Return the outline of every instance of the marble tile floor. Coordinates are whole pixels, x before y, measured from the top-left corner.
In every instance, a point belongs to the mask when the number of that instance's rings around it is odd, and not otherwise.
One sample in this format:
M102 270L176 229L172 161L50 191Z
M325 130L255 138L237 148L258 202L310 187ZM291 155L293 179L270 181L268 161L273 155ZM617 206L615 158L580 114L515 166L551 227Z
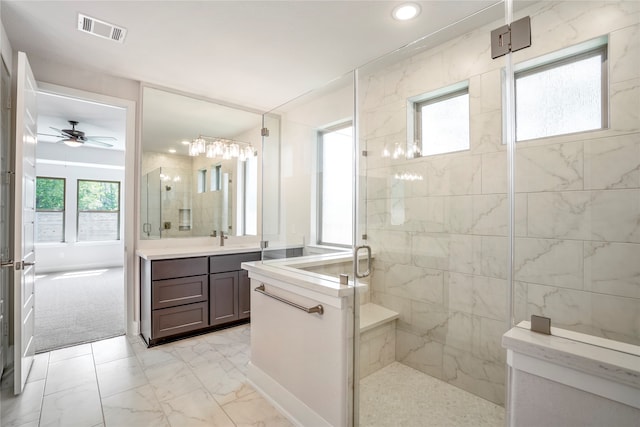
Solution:
M291 426L290 422L252 388L247 382L245 377L250 347L250 325L244 325L147 349L140 338L123 336L48 352L37 355L24 392L18 397L13 396L10 384L3 384L0 426L4 427L23 426L134 427L249 426Z
M398 362L393 363L362 379L360 383L360 427L393 427L397 426L408 427L504 427L504 408L445 382L427 375Z

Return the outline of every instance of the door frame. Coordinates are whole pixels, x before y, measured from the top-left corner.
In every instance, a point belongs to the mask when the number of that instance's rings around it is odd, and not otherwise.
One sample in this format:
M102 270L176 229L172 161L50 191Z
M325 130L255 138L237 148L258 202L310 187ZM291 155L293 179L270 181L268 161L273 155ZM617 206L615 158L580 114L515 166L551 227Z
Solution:
M38 82L38 91L86 101L99 103L126 109L125 174L123 185L124 193L124 207L121 211L124 225L124 308L125 330L128 335L139 335L139 304L135 276L136 267L135 258L136 214L138 186L136 184L136 149L137 145L136 132L136 101L125 99L43 82Z

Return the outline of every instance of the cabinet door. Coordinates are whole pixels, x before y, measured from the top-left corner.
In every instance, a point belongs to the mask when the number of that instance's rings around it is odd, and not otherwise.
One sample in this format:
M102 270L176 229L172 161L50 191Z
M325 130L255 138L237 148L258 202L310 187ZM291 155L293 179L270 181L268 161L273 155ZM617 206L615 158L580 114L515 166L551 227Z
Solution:
M239 318L241 319L250 318L250 281L248 271L244 270L238 272L239 278Z
M224 273L210 274L210 281L209 303L210 319L210 325L212 326L227 323L239 319L238 298L239 298L238 271Z

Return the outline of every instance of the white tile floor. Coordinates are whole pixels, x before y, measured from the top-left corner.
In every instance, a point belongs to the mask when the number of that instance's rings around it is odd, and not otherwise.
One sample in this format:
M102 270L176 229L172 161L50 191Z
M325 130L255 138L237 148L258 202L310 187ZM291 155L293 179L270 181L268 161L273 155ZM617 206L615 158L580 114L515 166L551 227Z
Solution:
M192 426L291 426L289 422L246 382L245 375L249 358L250 326L244 325L148 349L138 337L128 339L123 336L37 355L24 392L18 397L12 396L10 384L3 386L0 425L4 427L23 426L77 426L81 427L110 426L134 427L153 426L187 427Z
M18 397L12 396L11 384L3 384L0 427L24 426L131 427L252 426L292 426L289 422L248 384L245 377L250 347L250 325L244 325L147 349L139 337L118 337L37 355L24 392ZM396 362L361 380L360 425L371 427L420 426L458 427L465 426L503 426L504 412L502 408L451 385L430 377L404 365Z

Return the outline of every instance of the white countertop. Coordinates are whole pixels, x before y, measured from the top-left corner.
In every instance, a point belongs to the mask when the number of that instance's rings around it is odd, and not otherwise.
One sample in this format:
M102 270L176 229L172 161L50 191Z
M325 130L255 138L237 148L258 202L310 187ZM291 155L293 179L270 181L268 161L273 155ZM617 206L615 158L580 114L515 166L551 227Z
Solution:
M310 272L302 269L303 267L316 266L326 263L334 263L340 261L352 259L351 255L346 252L344 253L315 255L278 260L260 261L248 262L242 263L242 268L248 270L250 278L255 278L259 280L268 281L264 279L273 279L287 283L308 290L332 297L344 297L354 294L353 281L349 281L349 285L340 285L338 277L332 277L318 273ZM365 288L367 284L359 284L356 288Z
M136 250L136 255L147 260L156 260L191 257L229 254L255 252L261 250L258 244L232 244L223 246L193 246L173 247L151 248L140 249Z

